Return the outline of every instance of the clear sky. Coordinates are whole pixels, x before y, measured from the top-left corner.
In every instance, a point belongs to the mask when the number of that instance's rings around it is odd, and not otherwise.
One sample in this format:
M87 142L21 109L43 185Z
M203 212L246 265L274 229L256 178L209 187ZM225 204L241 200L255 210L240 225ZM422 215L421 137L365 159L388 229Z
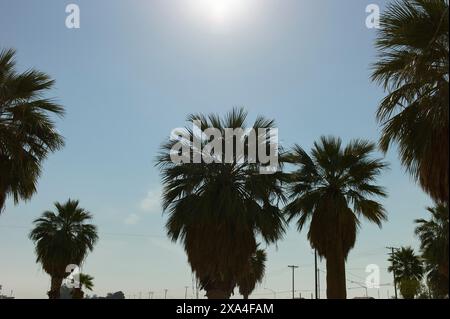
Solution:
M239 0L170 0L71 0L0 0L0 48L16 48L19 71L32 67L46 72L56 79L56 88L49 94L66 107L67 115L56 124L66 140L66 148L50 156L45 163L37 194L30 201L14 206L10 199L0 218L0 283L5 293L21 298L46 298L50 277L36 264L33 245L27 236L33 220L45 210L52 209L53 202L79 198L81 206L92 212L99 229L100 240L82 268L94 277L94 292L99 295L121 290L129 297L148 297L148 291L155 291L155 298L162 298L164 289L168 289L168 298L184 298L185 286L192 286L191 272L182 248L166 239L164 228L165 218L160 207L160 179L154 161L159 145L166 140L171 130L184 125L187 114L194 112L217 112L223 114L235 106L245 106L251 119L260 114L276 120L282 145L287 147L297 142L308 150L313 142L322 135L334 134L347 140L357 137L377 140L379 133L374 114L383 93L370 79L370 64L375 61L374 39L376 30L365 28L366 6L371 3L385 7L385 1L367 0ZM386 156L392 167L378 182L387 187L390 196L383 201L390 218L381 228L363 221L354 250L350 253L347 264L347 280L364 281L366 264L377 264L381 269L381 283L392 283L392 275L387 272L387 246L411 245L417 248L413 219L426 216L425 207L432 203L400 166L394 148ZM288 264L298 264L295 282L302 295L310 297L314 282L313 255L305 233L298 234L293 224L283 241L269 248L266 278L253 297L269 297L273 295L266 287L279 292L276 297L290 297L291 275ZM78 4L81 11L81 29L67 29L65 8L68 3ZM348 297L364 295L364 290L349 281ZM382 286L379 292L383 298L393 294L392 286ZM325 274L321 273L322 298L325 296ZM377 298L379 290L371 289L368 294ZM324 260L319 266L325 270Z

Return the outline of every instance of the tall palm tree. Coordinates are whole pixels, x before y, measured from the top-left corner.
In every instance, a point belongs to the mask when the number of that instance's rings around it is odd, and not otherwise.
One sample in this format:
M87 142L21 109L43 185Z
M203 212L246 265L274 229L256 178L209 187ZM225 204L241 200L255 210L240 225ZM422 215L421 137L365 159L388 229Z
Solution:
M372 79L381 84L388 93L379 106L376 117L383 127L380 143L381 149L386 152L393 141L398 144L402 163L428 194L437 201L448 203L449 191L448 192L449 130L449 13L447 0L397 0L388 6L380 20L381 26L376 44L379 54L378 62L374 66Z
M387 164L381 160L370 157L376 146L368 141L354 140L343 149L341 139L333 137L321 137L320 142L315 142L310 157L299 145L295 146L286 161L300 167L291 174L291 182L289 188L290 203L284 208L290 220L298 216L298 231L302 230L308 220L311 220L307 236L313 248L317 250L319 256L326 258L327 270L327 298L346 298L345 262L349 252L355 244L357 231L360 225L360 216L365 218L381 227L382 221L386 219L386 214L382 205L371 198L375 196L383 197L387 195L383 188L375 184L376 177L386 168Z
M238 285L240 294L245 298L243 299L248 299L249 295L253 292L257 284L261 283L264 277L265 271L265 263L267 259L266 252L262 249L257 249L254 254L250 258L248 264L248 268L244 271L238 276L237 285Z
M46 74L32 69L22 73L17 73L15 69L14 50L2 50L0 54L0 214L4 206L6 198L10 195L16 204L20 199L28 199L35 193L37 181L41 171L42 161L51 153L63 147L63 139L56 130L50 115L63 116L63 107L42 96L53 87L54 81Z
M79 278L79 287L73 288L72 293L72 298L75 299L83 299L84 295L84 293L83 288L88 289L86 290L92 291L94 286L93 282L94 278L88 274L80 273Z
M401 247L400 249L396 250L389 260L391 264L388 269L389 272L394 272L396 279L399 283L400 292L405 299L412 299L417 293L420 287L420 282L423 276L424 271L422 262L419 256L415 254L414 250L410 247Z
M70 264L81 265L87 255L88 251L92 251L95 244L98 238L96 225L88 223L92 218L92 215L84 209L80 207L78 200L69 200L63 204L56 202L55 205L57 212L47 211L42 214L42 216L34 221L35 227L30 233L29 237L36 245L37 262L41 263L43 268L51 277L51 287L48 293L50 299L58 299L61 285L63 280L66 276L66 267Z
M259 235L267 243L272 243L281 238L284 231L284 221L282 213L276 204L283 199L281 184L283 174L277 171L272 174L260 174L260 168L265 165L260 161L252 164L247 153L240 159L235 151L230 161L225 161L224 154L211 155L211 150L204 147L210 140L203 134L198 133L196 129L187 127L179 140L170 141L162 146L161 153L157 161L161 171L164 188L163 193L163 208L169 214L166 226L168 236L175 242L179 240L183 245L193 272L197 277L208 298L229 298L236 284L238 275L246 269L249 260L257 246L255 237ZM189 116L188 121L196 124L203 133L209 128L217 128L223 138L226 128L245 128L247 113L242 109L234 109L223 118L213 114L206 116L199 114ZM197 154L202 156L201 163L192 163L186 160L179 163L172 162L173 148L181 142L188 150L191 161ZM274 121L259 117L254 121L253 128L268 129L274 127ZM268 130L260 134L258 147L266 147L273 137ZM201 148L193 142L196 135L201 139ZM240 141L245 144L250 143L246 137L240 137ZM235 150L238 138L233 138L232 145ZM226 139L221 139L219 144L225 147Z

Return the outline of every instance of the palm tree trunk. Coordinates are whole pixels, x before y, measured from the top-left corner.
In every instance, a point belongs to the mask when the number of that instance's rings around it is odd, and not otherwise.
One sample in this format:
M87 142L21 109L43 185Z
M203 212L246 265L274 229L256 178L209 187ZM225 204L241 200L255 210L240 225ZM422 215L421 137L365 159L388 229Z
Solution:
M449 275L449 265L448 261L446 262L441 264L438 269L440 274L442 274L448 281Z
M208 299L229 299L230 297L230 293L229 293L224 290L216 289L212 289L207 291L206 295Z
M72 299L83 299L84 297L84 293L81 288L73 288L72 293Z
M345 260L340 243L338 243L333 251L326 255L327 278L327 299L346 299L346 285L345 264Z
M206 290L206 295L208 299L229 299L231 295L231 290L226 287L230 286L223 282L218 282L220 283L216 283L208 285L209 286L205 288Z
M50 300L51 299L60 299L60 290L62 283L63 279L62 277L58 277L52 276L51 281L51 287L47 294L48 294Z

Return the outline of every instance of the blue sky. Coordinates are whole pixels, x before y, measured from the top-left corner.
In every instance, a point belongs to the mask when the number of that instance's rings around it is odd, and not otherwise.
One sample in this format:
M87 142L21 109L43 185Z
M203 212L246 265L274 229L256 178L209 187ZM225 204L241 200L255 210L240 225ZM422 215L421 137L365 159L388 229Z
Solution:
M165 238L164 219L159 205L160 179L154 161L158 148L173 128L183 126L187 114L194 112L217 112L223 114L235 106L245 106L251 119L260 114L276 120L281 141L285 147L297 143L308 149L320 135L334 134L348 140L355 137L377 140L380 133L373 114L384 92L370 81L370 64L376 60L373 44L376 30L365 28L366 6L372 2L384 7L386 1L278 0L242 0L239 6L232 5L218 15L211 3L225 0L109 0L0 0L0 48L16 48L19 71L32 67L46 72L56 79L56 86L50 95L66 107L67 115L56 123L66 140L66 148L50 156L45 163L37 194L29 201L16 206L9 200L0 220L0 283L5 291L21 298L45 298L50 279L36 263L32 244L27 237L32 221L55 202L75 198L94 215L100 234L100 241L82 269L95 277L95 294L121 290L128 296L148 296L148 291L155 291L155 297L162 297L164 288L172 298L184 298L184 286L191 286L191 272L182 249ZM392 167L378 181L389 190L389 197L383 201L390 218L381 229L363 221L356 245L347 262L347 279L364 282L366 264L377 264L381 269L381 283L392 283L392 276L385 271L388 265L385 246L418 245L413 233L415 218L426 216L425 207L432 203L403 171L394 148L386 156ZM298 234L293 224L284 240L269 249L267 272L264 284L255 291L255 297L270 297L271 293L266 287L279 292L277 297L289 297L291 278L287 264L297 264L296 287L309 297L313 284L313 255L304 233ZM81 11L81 29L67 29L65 8L68 3L78 4ZM393 294L392 286L384 286L379 290L382 297ZM364 289L348 289L349 297L363 295ZM321 273L322 296L325 296L325 274ZM368 293L376 298L379 292L372 288ZM348 287L358 287L349 282Z

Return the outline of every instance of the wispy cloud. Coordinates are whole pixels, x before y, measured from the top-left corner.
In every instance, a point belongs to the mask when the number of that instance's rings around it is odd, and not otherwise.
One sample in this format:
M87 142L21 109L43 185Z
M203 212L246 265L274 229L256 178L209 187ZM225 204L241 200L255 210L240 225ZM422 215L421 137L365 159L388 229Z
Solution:
M146 212L154 213L162 211L161 210L161 192L160 188L155 190L150 190L147 194L145 198L141 200L139 207L140 207L141 211Z
M134 225L141 221L144 214L151 213L160 213L162 209L161 202L161 188L157 187L149 190L144 198L139 201L137 206L138 210L136 213L131 213L124 219L124 223L128 225Z
M132 225L137 224L137 222L140 220L140 216L136 214L132 213L133 214L130 214L125 218L124 223L128 225Z

